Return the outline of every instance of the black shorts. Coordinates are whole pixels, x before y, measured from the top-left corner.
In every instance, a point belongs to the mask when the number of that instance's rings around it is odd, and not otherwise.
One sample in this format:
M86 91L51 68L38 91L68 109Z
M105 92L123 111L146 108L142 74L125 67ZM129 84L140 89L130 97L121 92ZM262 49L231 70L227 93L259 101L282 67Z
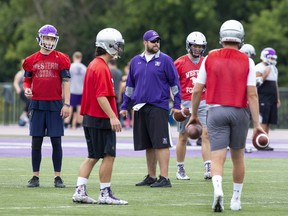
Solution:
M142 150L150 148L158 149L171 147L171 136L169 128L169 118L168 111L164 109L160 108L147 104L138 111L134 111L134 122L133 126L134 150Z
M83 123L84 132L86 140L88 152L88 158L98 159L103 158L107 155L114 157L116 157L116 134L111 128L109 119L105 119L89 117L90 116L84 116Z
M278 110L277 103L271 104L272 103L262 102L260 101L259 105L260 119L260 123L267 124L277 124L278 120Z

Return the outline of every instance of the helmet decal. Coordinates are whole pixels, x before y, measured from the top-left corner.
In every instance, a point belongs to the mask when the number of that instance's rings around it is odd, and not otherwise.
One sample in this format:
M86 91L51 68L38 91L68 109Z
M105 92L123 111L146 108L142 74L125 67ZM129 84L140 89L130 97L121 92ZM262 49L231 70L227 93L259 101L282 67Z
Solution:
M261 51L260 58L262 61L268 64L276 65L277 63L277 56L276 52L273 48L267 47L269 48L265 48Z

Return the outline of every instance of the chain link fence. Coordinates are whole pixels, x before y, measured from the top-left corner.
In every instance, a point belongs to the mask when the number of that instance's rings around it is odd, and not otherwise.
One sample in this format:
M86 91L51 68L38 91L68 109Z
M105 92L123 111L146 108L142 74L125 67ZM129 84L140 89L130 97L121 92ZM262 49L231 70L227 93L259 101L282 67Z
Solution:
M13 87L13 83L0 83L0 124L5 125L13 124L17 124L20 116L22 112L25 105L20 99L19 95L17 95ZM278 124L274 126L271 127L274 128L288 129L288 88L280 88L281 106L279 110L279 113Z
M14 89L12 83L0 83L0 124L5 125L14 124L18 123L19 118L21 114L23 111L25 104L21 101L19 96Z

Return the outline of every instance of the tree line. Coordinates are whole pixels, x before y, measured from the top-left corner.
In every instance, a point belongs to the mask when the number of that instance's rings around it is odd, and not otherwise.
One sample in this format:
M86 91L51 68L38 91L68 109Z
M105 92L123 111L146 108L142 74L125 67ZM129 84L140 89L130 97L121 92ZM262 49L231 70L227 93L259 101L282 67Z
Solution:
M243 24L245 31L245 43L251 43L256 49L257 56L254 60L257 64L260 60L260 51L266 47L273 47L277 52L278 57L279 81L279 87L288 87L288 77L286 73L288 66L287 58L288 42L288 15L286 11L288 7L288 0L264 0L260 1L250 0L243 1L233 0L147 0L143 1L135 0L0 0L0 21L1 25L0 32L0 54L1 58L0 65L0 82L11 82L15 74L20 68L20 61L27 56L39 50L35 37L39 28L45 24L53 24L58 30L60 38L57 46L57 50L64 52L71 56L75 50L83 52L83 63L88 64L94 56L96 34L105 27L113 27L121 32L125 40L125 50L123 58L117 62L121 69L135 55L143 51L142 37L144 32L150 29L156 30L161 35L161 50L175 59L186 53L185 46L185 41L188 34L193 31L200 31L206 36L208 43L206 54L212 49L219 48L219 30L222 23L229 19L236 19Z

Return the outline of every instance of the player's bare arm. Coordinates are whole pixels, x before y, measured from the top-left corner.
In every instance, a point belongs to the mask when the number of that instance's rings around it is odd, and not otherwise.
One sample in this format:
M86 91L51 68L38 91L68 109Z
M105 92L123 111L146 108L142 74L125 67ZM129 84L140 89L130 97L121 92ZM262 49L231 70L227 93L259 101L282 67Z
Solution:
M105 97L98 97L97 100L99 104L102 109L106 114L109 117L112 130L118 132L120 132L122 130L120 121L119 120L116 115L113 111L111 107L107 98Z
M70 78L64 78L62 79L63 93L64 105L61 110L61 115L63 119L69 117L70 113L70 108L69 110L70 106Z

